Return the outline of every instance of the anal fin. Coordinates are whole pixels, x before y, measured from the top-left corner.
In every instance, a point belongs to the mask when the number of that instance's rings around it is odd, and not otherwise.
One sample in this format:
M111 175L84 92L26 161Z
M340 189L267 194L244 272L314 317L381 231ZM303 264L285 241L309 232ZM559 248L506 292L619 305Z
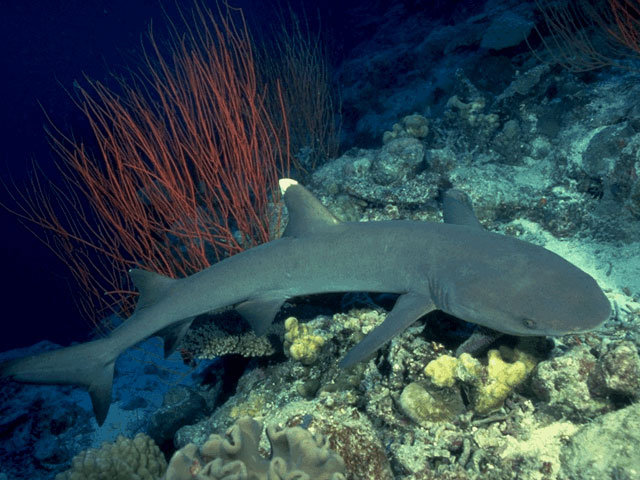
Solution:
M436 309L436 307L431 298L411 293L407 293L399 297L394 307L382 324L365 336L363 340L353 347L340 362L340 368L348 368L363 360L373 353L394 337L403 331L422 316Z

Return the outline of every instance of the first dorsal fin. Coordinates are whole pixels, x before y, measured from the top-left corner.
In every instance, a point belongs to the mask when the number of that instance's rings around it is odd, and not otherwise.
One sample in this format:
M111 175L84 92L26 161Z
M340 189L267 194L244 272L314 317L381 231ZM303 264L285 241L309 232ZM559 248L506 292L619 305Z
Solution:
M314 195L296 181L291 179L281 179L279 183L282 191L289 215L289 220L283 236L293 236L297 237L316 233L337 225L341 222L325 208Z

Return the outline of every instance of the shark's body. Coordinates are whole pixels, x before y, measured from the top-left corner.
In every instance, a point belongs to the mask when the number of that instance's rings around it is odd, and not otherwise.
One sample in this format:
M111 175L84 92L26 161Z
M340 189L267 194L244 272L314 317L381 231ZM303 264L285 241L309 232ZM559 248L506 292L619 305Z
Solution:
M355 291L399 293L399 299L385 321L347 354L341 365L349 366L363 359L426 313L439 309L463 319L505 333L517 335L556 335L593 329L607 319L610 313L610 303L590 276L565 260L539 246L483 230L472 211L458 192L447 196L445 203L445 223L398 221L351 223L338 221L302 186L290 180L284 197L291 218L283 237L233 256L187 278L175 280L135 269L131 274L141 293L135 313L106 338L1 364L0 376L24 382L76 384L88 388L99 424L104 421L110 404L114 362L123 351L153 335L163 335L166 354L172 351L197 315L230 306L236 307L259 335L266 331L284 301L293 297L319 293Z

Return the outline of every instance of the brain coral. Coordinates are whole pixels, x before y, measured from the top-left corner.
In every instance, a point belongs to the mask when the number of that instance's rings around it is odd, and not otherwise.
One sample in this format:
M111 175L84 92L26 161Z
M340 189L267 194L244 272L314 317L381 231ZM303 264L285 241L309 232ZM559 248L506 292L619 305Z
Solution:
M173 455L164 480L298 480L345 480L345 465L341 457L329 449L327 440L319 435L314 435L299 426L281 430L274 426L267 427L266 434L271 446L270 458L263 457L258 449L263 424L249 417L242 417L227 432L226 437L211 435L206 443L200 447L190 443Z

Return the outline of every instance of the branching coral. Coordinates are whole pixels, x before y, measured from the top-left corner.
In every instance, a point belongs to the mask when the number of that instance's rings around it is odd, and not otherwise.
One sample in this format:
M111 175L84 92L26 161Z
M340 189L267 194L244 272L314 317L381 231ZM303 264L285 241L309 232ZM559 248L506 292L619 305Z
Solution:
M189 352L193 356L200 359L212 359L224 355L234 354L243 356L248 358L273 355L276 351L267 336L258 336L252 331L234 333L226 331L218 327L214 322L204 324L198 324L189 329L182 342L181 346L183 350Z

